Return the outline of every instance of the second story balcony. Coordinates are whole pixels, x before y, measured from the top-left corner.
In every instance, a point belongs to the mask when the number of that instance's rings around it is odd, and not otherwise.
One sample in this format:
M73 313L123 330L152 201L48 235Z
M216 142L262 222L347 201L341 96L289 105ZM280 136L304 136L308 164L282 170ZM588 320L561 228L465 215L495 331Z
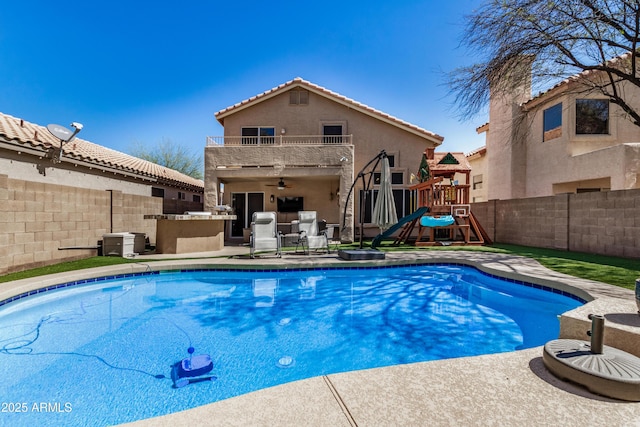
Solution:
M209 137L205 149L205 167L209 173L215 170L220 177L223 169L225 177L253 175L267 176L271 173L275 176L291 176L292 168L301 174L317 173L323 168L323 174L339 174L344 167L353 168L354 147L351 135L282 136L272 137L258 136L254 137L240 136ZM330 173L326 168L335 168Z
M211 136L207 137L207 146L214 146L218 147L225 146L256 146L260 145L275 146L295 146L328 145L352 145L352 135L313 135L291 136L280 135L278 136L259 136Z

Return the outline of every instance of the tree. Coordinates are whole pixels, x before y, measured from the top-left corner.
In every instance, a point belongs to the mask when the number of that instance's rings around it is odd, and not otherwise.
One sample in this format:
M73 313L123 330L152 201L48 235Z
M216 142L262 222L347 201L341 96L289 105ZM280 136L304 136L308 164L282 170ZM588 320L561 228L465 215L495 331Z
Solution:
M174 143L169 139L163 138L161 142L152 148L138 142L129 150L131 155L175 170L197 179L203 179L203 159L202 154L195 153L186 146L182 144Z
M640 3L636 0L488 0L476 11L467 17L462 44L480 58L478 63L456 69L448 77L454 97L454 103L463 118L471 118L487 106L490 93L509 93L527 83L537 89L544 89L569 77L574 91L599 93L621 108L635 125L640 126L640 112L625 95L625 86L640 89L640 80L638 74L638 43L640 39ZM530 67L530 72L522 72L523 66Z

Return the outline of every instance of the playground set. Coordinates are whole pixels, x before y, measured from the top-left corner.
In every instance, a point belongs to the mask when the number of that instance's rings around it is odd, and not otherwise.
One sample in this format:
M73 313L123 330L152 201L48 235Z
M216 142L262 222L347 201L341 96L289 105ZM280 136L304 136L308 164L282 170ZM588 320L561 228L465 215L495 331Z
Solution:
M469 177L471 169L463 153L435 153L433 149L428 149L424 154L416 177L420 182L410 187L414 194L414 213L399 219L398 223L375 237L372 242L372 248L378 246L383 239L388 238L400 231L392 244L413 244L417 246L447 245L481 245L493 243L472 212L469 197L470 188ZM458 183L456 176L465 178L465 184ZM417 237L414 231L417 226Z

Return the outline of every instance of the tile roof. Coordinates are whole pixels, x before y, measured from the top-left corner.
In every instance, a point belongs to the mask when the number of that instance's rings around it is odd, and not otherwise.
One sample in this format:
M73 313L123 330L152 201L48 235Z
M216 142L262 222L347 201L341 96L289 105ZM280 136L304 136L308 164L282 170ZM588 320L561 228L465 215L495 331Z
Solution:
M466 155L467 158L473 156L477 154L479 154L481 155L486 153L486 145L475 149L468 153Z
M124 172L142 177L156 179L161 183L174 186L185 186L203 189L204 185L203 181L191 177L169 168L126 154L110 149L76 137L70 142L64 145L62 160L71 161L75 160L85 162L100 168ZM12 116L0 113L0 138L4 138L10 144L20 147L33 149L44 152L48 147L60 147L60 140L52 135L46 127L34 124Z
M489 130L489 122L487 122L482 125L477 127L475 131L479 134L490 131Z
M310 91L350 107L363 113L401 128L428 139L439 145L444 139L444 137L429 131L393 116L373 108L320 86L298 77L292 80L221 110L214 114L216 118L224 127L224 118L229 115L241 110L254 104L268 99L294 87L304 87Z

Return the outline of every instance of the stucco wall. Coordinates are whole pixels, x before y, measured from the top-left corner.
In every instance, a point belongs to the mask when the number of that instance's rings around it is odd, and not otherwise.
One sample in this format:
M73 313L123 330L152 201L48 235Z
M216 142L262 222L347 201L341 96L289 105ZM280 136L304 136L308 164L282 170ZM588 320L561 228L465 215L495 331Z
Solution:
M61 247L82 246L95 246L105 233L126 231L146 233L153 243L155 239L155 220L143 220L143 214L162 214L162 199L117 191L90 189L10 178L6 175L0 175L0 274L55 263L66 260L78 259L97 255L97 250L83 249L60 250Z
M566 95L543 104L531 113L532 119L526 143L527 156L526 169L526 197L545 196L562 192L575 192L577 188L595 188L617 190L640 188L639 176L640 152L640 128L634 125L628 120L620 116L618 107L611 103L610 124L610 135L575 135L575 96ZM562 124L562 132L559 137L543 142L543 111L559 102L563 105Z
M566 194L544 197L522 199L498 200L473 204L472 211L495 242L566 250L632 258L640 258L640 190L636 189L594 193Z

